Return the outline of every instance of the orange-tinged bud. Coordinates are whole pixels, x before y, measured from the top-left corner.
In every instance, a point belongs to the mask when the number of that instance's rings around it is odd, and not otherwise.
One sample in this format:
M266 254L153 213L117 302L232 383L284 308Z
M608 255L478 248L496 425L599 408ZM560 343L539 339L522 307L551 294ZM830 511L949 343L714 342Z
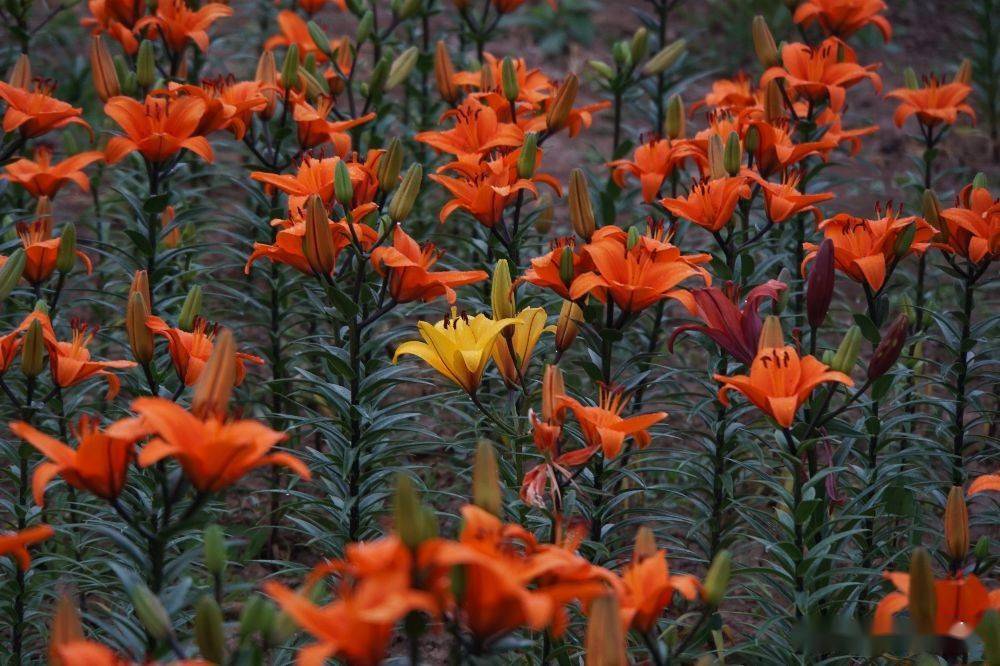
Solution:
M75 604L68 593L63 592L57 600L50 627L49 662L50 666L63 666L64 662L59 654L61 646L85 639L82 624Z
M502 517L502 494L500 486L498 465L493 445L490 441L483 439L478 444L473 467L473 504L499 517Z
M258 61L255 76L255 81L262 84L261 92L267 101L266 107L258 112L261 118L268 120L273 116L277 100L277 70L275 57L272 51L265 50L261 55Z
M765 121L771 124L778 122L785 116L784 100L780 89L780 85L776 79L771 79L765 88L764 95L764 115Z
M149 288L148 275L146 270L137 270L135 273L129 289L129 300L136 293L140 294L147 305L151 302L151 296Z
M917 633L924 635L932 635L935 629L936 601L935 583L931 563L931 557L923 547L914 548L909 571L910 577L909 585L908 606L912 623Z
M671 139L676 139L683 138L685 134L685 114L684 105L682 99L679 94L673 94L668 101L663 131L666 136Z
M579 329L579 323L583 321L583 312L579 305L572 301L564 300L561 307L555 334L555 342L556 348L559 352L563 352L570 347L577 336Z
M480 73L480 85L483 90L492 90L496 87L496 83L492 67L481 66L479 71Z
M653 556L658 552L655 535L650 527L642 526L636 532L633 551L633 562L640 562Z
M171 248L175 248L180 244L181 238L181 231L179 227L175 225L165 236L163 242L166 247ZM168 205L160 214L160 219L161 229L165 230L169 228L174 221L176 214L175 209L172 205Z
M335 250L326 209L320 196L312 193L307 199L305 206L305 234L303 240L303 252L308 263L313 272L318 275L329 275L333 271L335 263Z
M625 650L625 640L617 597L611 594L594 599L590 609L585 642L585 666L624 666L628 663Z
M226 414L236 378L236 351L232 333L229 329L222 329L215 338L211 354L196 384L191 408L192 412L202 418L212 415L220 419Z
M583 239L588 242L596 229L596 221L584 173L578 167L571 172L569 191L570 218L574 231Z
M972 62L967 58L962 60L953 80L954 82L969 85L972 79Z
M949 556L955 564L960 565L964 562L968 552L970 540L968 511L962 486L953 486L949 493L945 510L944 521L945 545Z
M717 134L712 134L709 140L708 151L709 171L712 179L723 179L729 176L725 166L725 146L721 137Z
M89 54L94 88L101 101L106 102L109 98L120 95L121 88L113 60L101 35L94 35L91 39L90 53Z
M925 189L922 198L922 213L924 218L928 223L936 228L940 228L941 220L940 215L942 210L940 202L933 190Z
M27 54L21 53L9 72L8 79L9 85L19 88L27 89L31 87L32 75L31 64Z
M566 126L579 89L579 78L571 72L558 88L554 99L546 115L546 125L550 133L558 132Z
M35 210L35 218L40 221L49 225L48 228L51 229L52 213L52 207L50 198L43 195L37 199Z
M557 420L558 404L559 398L565 395L565 388L563 375L561 370L558 366L552 365L547 365L543 375L542 398L542 417L547 422L553 422Z
M154 353L154 343L152 335L145 323L146 318L149 314L147 303L141 293L133 293L130 297L127 307L126 316L126 330L131 350L135 359L140 363L147 364L152 360Z
M770 315L765 318L759 340L758 349L762 349L779 348L784 346L784 337L780 320L776 315Z
M754 49L758 59L765 68L773 67L778 64L778 50L773 36L764 18L760 15L756 15L752 22L752 34Z

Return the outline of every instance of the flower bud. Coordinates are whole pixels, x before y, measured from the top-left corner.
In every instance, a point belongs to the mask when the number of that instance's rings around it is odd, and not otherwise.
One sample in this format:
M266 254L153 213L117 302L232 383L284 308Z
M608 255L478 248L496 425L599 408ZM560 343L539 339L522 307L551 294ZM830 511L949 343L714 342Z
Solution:
M912 623L918 634L927 635L933 634L935 629L936 601L935 583L931 563L931 558L926 549L918 547L913 550L909 572L910 578L908 606Z
M376 63L372 71L368 82L369 94L372 99L377 99L385 89L385 85L392 65L392 61L387 53Z
M127 304L126 319L126 332L134 358L140 363L147 364L154 358L154 341L151 333L145 322L149 315L148 306L141 293L132 293Z
M136 616L142 625L151 636L158 641L162 641L172 634L172 626L168 615L163 605L157 596L144 584L140 582L135 582L128 591Z
M777 79L773 79L768 82L764 92L764 117L765 121L772 124L784 118L785 114L785 109L783 96L781 92L780 85Z
M289 44L282 66L280 81L282 87L288 90L298 87L299 56L299 52L297 44Z
M877 379L890 370L897 360L907 339L909 331L909 321L905 315L900 314L895 319L877 346L868 365L867 374L869 380Z
M570 113L577 97L579 86L579 79L575 74L569 73L557 90L554 99L549 108L546 115L546 127L550 133L555 133L566 127Z
M734 130L729 135L725 144L723 156L723 165L726 171L729 176L735 176L739 173L742 163L742 147L739 136Z
M198 285L193 285L186 296L178 319L178 326L181 330L190 331L193 329L195 318L200 314L202 298L202 288Z
M473 466L472 476L473 484L473 503L480 508L489 512L498 517L502 517L502 494L500 486L498 466L494 448L489 440L481 439L478 445Z
M24 271L27 260L26 254L22 248L18 248L8 257L6 261L0 269L0 302L4 301L10 294L19 282Z
M559 267L560 277L564 284L568 287L573 281L575 277L574 256L573 250L569 246L565 246L560 257L560 263Z
M418 547L424 542L437 536L437 522L435 513L431 508L422 504L420 497L410 477L404 474L398 474L393 501L395 531L406 546L413 549Z
M642 73L647 76L655 76L665 71L674 65L686 51L686 40L679 39L667 45L647 61L642 69Z
M704 600L710 607L717 608L723 600L731 575L731 553L727 550L721 550L714 558L704 579Z
M223 528L215 523L205 528L203 534L203 553L206 570L215 577L221 577L224 573L228 562L227 550Z
M537 145L538 138L536 132L530 132L525 135L524 142L520 150L517 166L518 174L519 178L530 178L534 175L537 159L538 150Z
M830 306L834 292L835 278L834 245L832 239L826 238L821 244L812 265L806 281L806 304L809 326L813 329L819 328L824 322Z
M961 62L959 67L956 72L953 79L954 82L968 85L971 82L973 73L971 60L965 57Z
M119 81L113 60L101 35L94 35L91 39L89 56L93 83L95 91L101 101L105 102L112 97L117 96L121 93Z
M402 164L403 154L402 144L398 138L394 137L390 142L389 146L385 153L379 158L376 169L376 175L380 188L383 192L388 193L394 190L398 184Z
M305 206L305 232L302 243L303 253L312 271L317 275L328 275L334 271L336 255L326 209L319 195L313 194L307 198ZM344 163L338 161L338 166Z
M445 102L452 105L458 98L459 92L453 81L455 73L453 65L446 45L443 40L439 40L436 45L434 64L434 72L436 84L440 95Z
M754 49L758 59L765 69L776 66L779 62L779 56L777 47L773 36L764 18L760 15L756 15L752 22L752 34Z
M922 214L925 220L933 227L938 228L941 221L940 217L941 209L941 204L933 190L925 189L922 198Z
M537 200L536 206L537 214L535 218L535 225L536 229L540 234L545 235L551 230L554 215L553 212L553 203L548 191L540 196Z
M250 636L255 633L269 634L274 622L275 610L273 604L264 597L257 595L252 595L244 605L239 618L239 634L242 639Z
M386 80L385 89L390 90L404 82L411 74L417 62L419 55L419 49L415 46L411 46L402 52L391 64L389 72Z
M670 139L678 139L685 137L685 111L683 102L679 94L674 94L668 100L663 130L665 135Z
M38 319L34 319L29 326L21 349L21 369L23 374L29 378L38 376L42 372L44 365L45 345L43 331L41 323Z
M308 98L314 100L319 97L330 93L329 85L326 78L322 76L318 76L311 72L305 66L299 69L298 74Z
M358 22L355 33L355 43L360 46L363 43L370 37L373 31L374 23L374 14L371 10L367 10L361 17Z
M501 63L501 89L505 98L510 102L514 102L518 98L520 90L519 89L516 66L512 58L505 56Z
M950 491L947 500L944 517L944 534L946 550L952 561L959 566L963 564L968 553L970 541L969 528L969 517L963 488L959 486L953 486Z
M624 41L618 41L613 46L612 53L615 63L623 70L627 70L632 66L631 51L628 43Z
M485 66L479 62L480 88L483 90L494 90L498 83L495 81L493 68Z
M644 27L639 27L634 34L629 46L631 58L633 62L638 62L644 58L648 49L648 30Z
M633 549L632 562L641 562L656 555L658 549L654 532L648 526L642 525L636 532Z
M21 53L18 57L8 74L8 83L14 87L29 90L32 80L32 70L29 56L25 53Z
M768 315L765 319L762 326L760 337L758 343L758 350L776 348L784 347L784 337L780 319L774 315Z
M743 142L745 148L748 153L756 153L759 147L760 141L760 134L756 125L751 125L746 131Z
M69 221L64 227L60 237L60 241L56 256L55 267L61 273L69 273L75 264L76 260L76 229L73 223Z
M496 262L491 281L491 299L493 319L498 320L516 316L516 303L509 266L507 259L501 259ZM512 330L512 326L505 330Z
M258 113L264 120L268 120L273 116L277 100L277 92L275 88L277 85L277 71L275 58L272 51L265 50L261 55L258 61L255 74L255 81L261 84L261 94L266 99L267 103L264 109L260 110Z
M335 165L334 172L334 191L337 201L346 208L350 207L351 203L354 198L354 189L349 168L343 160L338 160Z
M717 134L712 134L709 139L708 146L708 151L709 173L712 180L727 178L728 173L725 167L725 148L722 138Z
M196 613L194 622L195 640L200 652L200 656L212 663L221 664L225 663L225 650L226 639L223 624L223 614L216 600L208 595L204 595L199 600L196 606Z
M319 25L314 21L310 20L307 24L308 35L317 49L329 58L333 56L333 52L330 45L330 39Z
M152 41L146 39L141 42L136 58L136 66L135 71L137 84L144 89L148 89L155 83L156 79L155 54Z
M571 172L569 190L569 200L570 218L574 231L584 240L588 242L596 229L596 221L585 176L581 169L577 168Z
M981 172L977 172L973 179L971 184L973 189L982 189L988 187L988 180L985 173Z
M77 641L84 640L84 633L78 610L70 594L63 592L58 597L49 632L49 643L48 662L50 666L67 666L60 656L60 646Z
M918 77L912 67L906 67L903 73L905 85L907 89L915 90L920 88Z
M626 643L620 613L618 598L613 593L595 598L590 607L585 642L585 666L626 666L628 662L626 655Z
M993 609L988 609L983 614L975 630L975 632L983 643L983 649L984 663L990 666L1000 663L1000 611Z
M408 169L389 206L389 216L395 222L401 222L407 218L412 211L421 188L423 173L421 164L413 164Z
M615 76L614 70L606 63L601 60L587 60L587 65L598 75L608 81L612 80Z
M845 334L832 360L828 365L832 369L849 375L855 364L860 353L862 334L860 327L854 324Z
M405 20L415 15L421 8L422 0L403 0L397 10L395 10L397 15L400 20Z
M638 228L634 225L629 227L627 234L626 245L627 250L630 251L638 244L640 238L640 234Z
M195 386L191 407L191 411L202 418L212 415L219 419L226 414L236 378L236 353L232 332L228 329L222 329L215 338L211 354Z
M565 389L563 373L558 366L549 364L545 368L542 383L542 416L545 421L551 423L558 420L559 404L559 399L565 395Z
M583 319L583 312L579 305L569 300L564 300L561 307L555 334L555 344L557 351L564 352L570 347L577 336L579 329L579 324Z

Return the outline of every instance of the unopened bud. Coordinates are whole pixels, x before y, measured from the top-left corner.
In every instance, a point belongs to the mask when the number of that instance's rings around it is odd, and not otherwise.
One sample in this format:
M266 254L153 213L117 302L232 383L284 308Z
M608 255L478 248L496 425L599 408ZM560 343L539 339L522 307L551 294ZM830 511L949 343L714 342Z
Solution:
M221 609L215 599L208 595L203 595L197 604L194 624L195 632L195 640L200 652L200 656L212 663L219 664L225 663L226 639L223 624L223 615Z
M656 555L658 549L654 532L647 526L640 526L635 535L632 558L633 562L640 562Z
M182 330L189 331L193 330L195 318L200 314L202 298L202 290L200 285L193 285L186 296L178 319L178 327Z
M455 71L446 45L443 40L439 40L436 45L435 53L434 66L435 79L439 93L444 101L449 104L453 104L458 98L459 92L453 81Z
M679 39L666 46L649 59L642 68L642 74L649 76L655 76L665 71L674 65L686 51L686 40Z
M244 605L239 618L239 634L242 639L258 632L265 635L270 633L274 621L275 609L271 602L259 595L252 595Z
M499 473L494 447L488 440L483 439L479 442L474 460L472 477L473 481L473 503L480 508L502 518L502 494L500 486Z
M268 120L273 116L277 100L277 92L275 88L277 85L277 71L275 58L272 51L265 50L261 55L258 61L255 74L255 81L261 84L261 93L267 102L266 107L258 112L263 119Z
M674 94L668 100L663 130L665 135L670 139L678 139L685 137L685 111L683 102L679 94Z
M405 545L413 550L429 539L434 538L437 534L437 521L433 509L422 504L420 497L410 477L404 474L398 474L395 492L393 499L393 506L395 530Z
M578 93L579 85L579 79L575 74L569 73L557 90L555 97L546 114L546 127L550 133L558 132L566 126Z
M623 70L629 70L632 64L630 45L624 41L618 41L613 46L612 53L615 63Z
M709 139L708 148L708 157L710 177L714 180L726 178L728 173L725 167L725 148L722 138L717 134L712 134Z
M404 50L392 63L386 80L385 89L391 90L405 81L411 74L417 62L419 55L419 50L416 46L412 46Z
M497 320L514 317L516 313L516 304L509 265L506 259L501 259L496 262L491 281L491 300L493 319ZM513 330L509 326L507 330Z
M154 355L154 341L151 333L145 322L149 314L148 305L141 293L136 292L131 294L127 307L126 318L126 332L134 358L140 363L147 364L151 361Z
M625 666L629 663L626 654L626 642L621 618L618 598L613 593L595 598L590 607L585 640L585 666Z
M538 138L536 132L530 132L525 135L524 142L520 150L517 166L518 174L519 178L531 178L534 174L538 155L537 144Z
M195 386L191 407L191 411L202 418L212 415L219 419L226 414L236 378L236 352L232 332L228 329L222 329L215 338L212 351Z
M22 277L27 260L26 254L22 248L18 248L8 257L6 261L0 269L0 303L8 297Z
M890 370L897 360L907 339L909 331L909 321L905 315L900 314L895 319L877 346L869 363L867 375L869 380L877 379Z
M931 558L926 549L918 547L913 550L909 572L910 576L909 583L908 606L912 623L918 634L927 635L932 635L935 629L936 599L935 582L932 569Z
M988 187L988 180L986 174L983 172L977 172L973 179L971 184L973 189L980 189Z
M633 62L638 62L645 57L648 47L648 30L644 27L639 27L634 34L629 46L631 58Z
M516 66L512 58L508 56L501 61L501 89L505 98L510 102L514 102L518 97L520 92L517 74Z
M906 67L903 73L905 86L909 89L914 90L920 88L918 77L912 67Z
M905 257L910 251L917 229L917 225L915 222L908 225L896 239L894 245L894 252L897 258Z
M329 38L321 27L314 21L310 20L307 24L307 28L309 36L313 43L319 51L328 57L332 57L333 53L331 47Z
M762 350L776 348L780 348L784 346L784 336L780 319L774 315L769 315L764 319L758 344L758 350Z
M370 98L377 99L385 89L386 82L392 65L392 61L387 53L377 62L372 71L368 83Z
M579 331L579 323L583 321L583 312L579 305L569 300L564 300L561 307L555 334L555 344L556 348L559 352L563 352L571 346Z
M281 74L281 84L284 89L289 90L296 88L299 82L298 72L300 59L298 45L293 43L289 45L282 65Z
M64 227L60 237L60 241L56 256L55 267L61 273L69 273L75 264L76 260L76 229L73 223L69 221Z
M303 253L312 271L317 275L328 275L334 271L336 254L326 209L319 195L313 194L307 198L305 206L305 232L302 243ZM344 163L338 161L338 166Z
M968 509L966 504L964 491L961 486L953 486L949 492L944 515L944 533L946 549L951 560L959 567L963 564L968 552L970 542Z
M203 553L206 570L215 577L219 577L223 575L227 566L228 558L224 532L221 526L213 524L206 527L203 533Z
M173 633L169 617L163 605L159 599L147 586L140 582L136 582L128 590L136 616L149 635L161 642Z
M630 251L638 244L640 237L640 233L637 227L633 225L629 227L627 234L626 245L627 250Z
M25 53L21 53L18 57L8 74L8 83L15 88L27 89L31 86L32 78L32 70L29 56Z
M334 189L336 200L346 208L350 206L354 198L354 189L349 168L343 160L338 160L334 169Z
M764 117L765 121L772 124L781 120L785 115L785 109L783 96L781 92L780 85L777 79L770 80L765 88L764 97Z
M366 41L372 34L374 26L374 14L371 10L367 10L358 21L357 27L355 33L355 40L356 44L360 45Z
M376 173L380 188L383 192L388 193L394 190L398 184L403 158L403 148L400 140L394 137L391 141L387 150L380 158L377 165Z
M569 197L570 218L574 231L584 240L588 242L596 229L596 221L584 173L578 168L572 171L570 176Z
M155 55L152 41L146 40L141 41L136 58L136 66L135 70L137 83L141 88L146 89L150 88L156 81Z
M932 227L939 228L940 222L941 204L933 190L925 189L922 198L922 216Z
M957 70L953 79L954 82L968 85L971 82L973 73L972 68L972 63L968 58L964 58L961 62L959 67Z
M423 171L421 164L413 164L408 169L389 206L389 216L395 222L401 222L409 216L414 206L422 185Z
M21 350L21 369L23 374L29 378L38 376L42 372L44 365L45 345L42 325L38 319L34 319L29 326Z
M715 608L719 606L725 595L731 575L731 553L727 550L721 550L714 558L704 579L704 600L711 607Z
M92 79L95 91L101 101L105 102L112 97L120 95L121 91L118 77L113 60L101 35L94 35L91 39L89 56L91 67Z
M550 423L556 420L560 407L560 400L565 394L565 387L563 374L561 370L558 366L549 364L545 367L542 384L542 416L545 421Z
M850 373L860 353L862 334L860 327L854 324L845 334L834 356L832 361L829 365L831 369L847 374Z
M827 238L821 243L809 272L806 283L806 304L809 326L813 329L819 328L824 322L833 298L835 283L835 276L834 245L831 239Z
M60 656L60 647L69 643L84 640L84 632L77 607L70 594L63 592L58 597L49 632L49 648L48 657L50 666L67 666Z
M754 49L758 59L764 68L766 69L776 66L779 61L779 56L777 47L773 36L764 18L760 15L756 15L752 22L752 34Z
M588 60L587 65L597 74L604 79L609 81L615 77L615 72L608 64L598 60Z
M726 171L729 176L735 176L739 173L742 163L742 145L738 134L733 130L729 135L725 144L723 158L723 165Z
M564 246L560 258L559 271L562 282L568 287L573 281L575 277L574 254L572 248Z

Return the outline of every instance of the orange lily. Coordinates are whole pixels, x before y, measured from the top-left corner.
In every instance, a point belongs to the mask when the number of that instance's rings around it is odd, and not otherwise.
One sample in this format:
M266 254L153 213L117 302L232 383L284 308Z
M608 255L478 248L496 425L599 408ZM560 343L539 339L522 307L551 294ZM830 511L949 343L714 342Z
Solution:
M251 178L277 188L289 195L288 208L293 211L302 207L309 195L317 194L329 208L334 204L334 176L339 157L317 158L306 154L294 175L265 172L251 172ZM352 207L356 207L373 202L379 186L377 175L377 164L384 151L380 150L369 150L363 163L353 158L346 161L354 192Z
M831 193L804 194L796 188L801 178L801 173L791 171L785 174L781 183L775 183L764 180L758 176L752 174L762 187L765 201L765 207L769 220L774 223L780 223L787 220L797 214L811 212L818 223L821 218L821 214L815 204L833 199L835 195Z
M38 284L48 279L56 268L56 261L61 243L61 237L52 237L52 220L50 216L44 216L28 224L20 223L15 227L22 244L26 257L26 261L23 277L32 284ZM80 250L76 250L75 254L80 258L89 275L92 271L92 265L89 257Z
M819 154L824 156L837 146L834 137L825 135L817 141L803 142L795 142L789 133L787 121L777 121L770 123L760 120L749 124L757 130L758 140L754 154L754 162L756 169L762 176L767 177L776 172L785 172L788 168L797 164L809 156Z
M1000 199L995 199L987 188L974 188L969 184L960 193L956 206L942 211L941 218L947 234L946 244L949 249L975 263L990 261L1000 253Z
M52 94L55 86L49 82L37 82L32 90L23 89L0 81L0 98L8 104L4 114L2 127L4 132L20 131L25 138L33 138L70 124L78 124L90 130L89 124L81 118L82 109L57 99Z
M575 277L593 268L589 256L575 250L575 237L560 237L550 242L551 250L542 256L531 259L530 266L520 278L514 283L528 282L537 286L550 289L566 300L570 300L570 287ZM562 258L568 247L571 254L572 264L572 275L568 276L568 281L563 279L561 271Z
M965 103L966 98L972 93L972 87L966 83L956 82L941 84L935 77L931 77L924 86L916 89L900 88L890 92L885 96L897 99L901 102L894 115L894 123L900 128L910 116L916 115L919 122L926 127L933 127L939 124L951 125L957 121L959 113L963 113L975 120L975 112L969 104Z
M371 253L371 264L380 275L389 276L389 292L396 303L405 303L417 300L427 302L444 295L449 304L454 304L456 297L454 287L470 284L487 279L489 275L484 271L430 271L442 254L435 251L435 246L429 243L421 247L397 224L393 232L393 243L391 247L378 247Z
M201 375L213 349L216 330L210 329L206 320L198 316L195 320L193 330L189 331L168 326L163 319L152 315L146 318L145 326L152 332L163 336L167 339L170 355L177 375L187 387L194 385ZM261 357L243 352L236 352L236 367L235 386L239 386L244 381L246 374L246 363L252 363L256 365L263 365L265 361Z
M665 550L659 550L647 556L635 552L631 563L621 573L623 592L621 600L621 619L626 628L634 629L644 634L651 632L665 609L671 603L675 593L679 593L688 600L697 599L701 593L701 585L696 576L670 573Z
M304 11L308 13L306 14L312 15L319 11L328 4L331 4L336 7L341 11L347 11L346 0L301 0L296 4Z
M104 159L104 154L98 151L85 151L69 157L63 161L52 164L52 150L46 146L36 146L33 159L21 158L5 166L5 174L0 176L22 187L32 196L36 198L44 196L51 198L68 182L72 182L85 192L90 190L90 182L82 169L94 162Z
M969 636L979 623L984 613L990 609L1000 610L1000 590L987 591L977 576L970 574L966 576L960 575L934 580L935 605L934 634L941 636L950 636L963 639ZM894 585L897 591L889 593L877 604L872 630L875 635L890 635L893 630L893 617L909 605L910 574L897 572L884 572L883 576Z
M141 30L149 26L155 27L157 33L175 54L182 53L190 39L202 52L206 51L209 44L209 38L207 30L216 20L233 15L233 9L226 4L212 2L201 5L198 9L192 10L184 0L162 0L156 4L156 15L143 17L136 24L136 29Z
M622 390L601 385L599 389L598 404L592 406L584 405L569 396L561 396L558 401L560 409L571 409L580 424L585 444L590 447L600 447L605 457L609 459L616 457L620 452L626 439L631 437L641 450L651 443L649 428L667 417L666 412L657 412L622 418L621 413L629 402Z
M470 94L471 98L485 103L499 113L503 113L507 121L510 121L510 106L506 98L501 95L500 86L503 79L503 61L488 52L483 55L484 62L480 70L456 72L452 77L452 81L455 85L478 91ZM555 91L554 82L538 68L529 68L524 58L512 58L516 80L518 85L518 95L515 102L537 111L545 100Z
M24 571L30 567L31 559L26 547L50 538L55 534L52 527L48 525L38 525L13 533L0 533L0 556L9 555L15 559L20 569Z
M217 492L231 485L256 468L275 465L287 467L306 480L312 478L309 469L296 457L285 452L269 453L272 448L288 437L255 420L223 420L214 414L200 418L171 401L163 398L147 397L134 400L131 407L138 417L120 421L108 428L108 434L115 437L137 438L154 435L138 454L138 465L147 467L167 458L175 458L194 487L201 492Z
M351 150L351 137L348 130L371 121L376 117L374 111L358 118L341 121L329 121L328 118L335 102L331 96L320 96L314 106L306 102L304 97L295 93L293 118L297 124L297 134L300 147L305 150L324 144L331 144L336 155L343 157Z
M853 380L843 373L830 370L828 366L809 354L801 358L793 346L787 345L783 347L760 348L751 366L749 375L726 376L719 374L714 375L715 380L723 383L717 396L724 406L729 406L729 392L735 390L744 394L751 402L785 428L791 427L797 410L809 397L814 389L822 383L837 382L853 387Z
M663 139L652 140L637 147L634 152L633 160L619 159L606 164L613 169L612 176L615 183L624 188L626 176L631 175L640 179L643 200L648 203L652 202L657 196L665 180L678 169L682 169L686 161L693 160L700 169L707 167L707 159L690 141Z
M784 79L786 85L797 94L815 103L827 101L834 111L842 110L846 97L846 89L866 79L870 81L877 92L881 92L882 85L880 77L874 72L878 65L862 66L858 64L855 51L837 37L830 37L814 49L802 43L786 44L781 51L782 66L776 66L769 69L762 76L760 84L762 89L773 79Z
M524 143L524 132L515 124L501 122L493 108L472 100L468 100L459 107L446 112L442 118L453 118L455 123L451 129L442 131L430 131L418 133L414 138L432 147L439 152L455 155L458 160L475 163L491 151L498 148L516 148Z
M300 60L304 61L309 55L313 55L317 63L323 63L328 61L328 57L315 43L310 36L307 22L294 12L289 10L283 10L276 16L280 34L269 37L265 42L264 46L265 50L272 50L280 47L297 46ZM336 50L339 44L338 40L330 40L330 50Z
M679 218L686 219L711 232L716 232L728 225L740 200L750 198L750 188L745 177L736 176L722 179L704 179L694 185L688 195L675 198L665 198L658 202L671 213Z
M87 4L91 15L80 20L82 26L91 28L92 34L108 33L111 37L121 44L126 53L133 55L138 51L138 42L136 38L134 29L136 22L147 13L145 0L88 0Z
M76 450L23 422L10 423L10 428L13 433L30 444L49 459L36 467L33 478L33 491L35 503L43 507L45 488L56 475L61 476L68 485L109 501L117 498L125 484L128 467L134 456L134 439L113 437L99 429L96 419L84 415L79 421L73 433L77 443Z
M201 86L189 85L179 86L173 90L179 90L199 98L205 103L205 111L195 132L198 135L206 135L216 130L229 129L237 140L242 140L252 120L253 114L266 108L268 102L263 93L263 84L257 81L237 81L232 77L220 77L203 81Z
M0 375L4 374L18 357L18 353L23 342L23 334L27 326L23 324L14 330L0 337ZM3 262L0 262L1 267Z
M843 129L842 115L827 107L817 116L816 121L818 125L827 127L820 142L827 145L819 150L824 159L828 158L829 150L843 143L850 144L849 152L852 157L860 151L862 137L874 134L879 128L876 124L853 129Z
M889 206L883 216L878 209L879 218L871 219L861 218L842 213L823 221L819 226L825 238L831 239L834 246L834 260L836 268L860 283L866 284L874 291L879 291L901 257L896 248L897 240L912 226L916 226L916 231L907 253L922 254L931 246L931 242L937 231L924 220L915 216L899 217L897 211ZM802 269L817 256L819 245L806 242L803 246L808 253L802 263Z
M885 42L891 40L892 28L887 19L881 14L889 8L883 0L806 0L795 9L792 21L805 27L817 21L827 34L845 39L867 25L874 25L880 32Z
M42 321L45 341L48 352L53 380L59 387L66 388L80 383L95 376L102 376L106 378L108 385L106 400L113 400L120 390L120 380L111 370L136 367L136 362L124 360L100 361L92 360L88 347L94 336L94 332L88 332L88 325L78 320L72 320L73 335L71 341L58 341L47 315L37 312L32 314Z
M197 97L189 96L175 98L159 95L148 95L143 104L129 97L119 96L111 98L104 106L105 113L121 127L126 136L113 136L106 146L106 158L109 164L114 164L133 152L139 151L149 162L160 163L165 162L183 149L189 150L210 163L215 157L206 137L195 134L206 110L205 102Z
M744 72L739 72L733 79L721 78L713 81L710 92L706 94L704 98L691 105L691 113L703 106L708 106L715 109L731 112L738 112L758 106L758 94L754 89L752 81L748 78Z

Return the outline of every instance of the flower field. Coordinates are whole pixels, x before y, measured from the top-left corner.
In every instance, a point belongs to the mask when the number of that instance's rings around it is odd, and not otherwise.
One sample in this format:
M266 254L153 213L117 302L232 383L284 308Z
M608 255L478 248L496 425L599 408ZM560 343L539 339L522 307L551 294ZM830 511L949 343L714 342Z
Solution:
M7 0L0 8L0 219L0 665L113 666L128 664L549 664L585 666L771 664L1000 664L1000 441L998 437L1000 209L1000 8L994 0L627 0Z

